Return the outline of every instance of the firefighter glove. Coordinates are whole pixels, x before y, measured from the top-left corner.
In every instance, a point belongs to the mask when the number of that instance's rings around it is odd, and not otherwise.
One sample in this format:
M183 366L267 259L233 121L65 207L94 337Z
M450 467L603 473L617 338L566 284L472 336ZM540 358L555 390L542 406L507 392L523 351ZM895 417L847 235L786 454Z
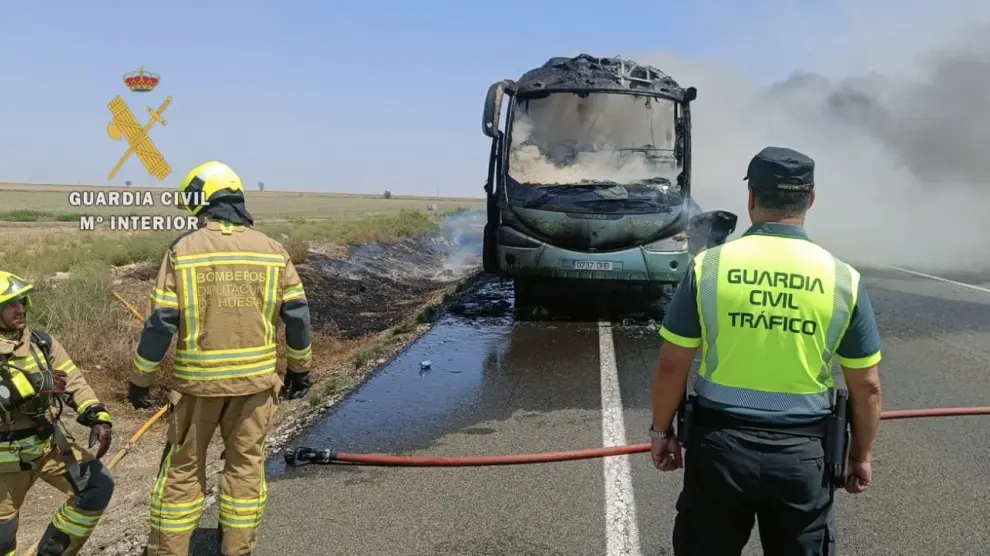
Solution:
M67 385L67 373L63 371L55 371L52 373L53 377L53 388L55 396L61 396L65 393Z
M112 427L111 418L105 405L98 402L87 407L77 418L77 422L84 426L90 427L89 449L91 449L99 443L99 448L96 454L97 459L101 458L109 449L112 441Z
M309 372L304 372L298 373L287 370L283 387L281 393L286 399L297 399L305 396L308 392L310 387Z
M149 397L150 387L142 387L130 382L128 390L128 398L134 409L147 409L153 407L153 405Z

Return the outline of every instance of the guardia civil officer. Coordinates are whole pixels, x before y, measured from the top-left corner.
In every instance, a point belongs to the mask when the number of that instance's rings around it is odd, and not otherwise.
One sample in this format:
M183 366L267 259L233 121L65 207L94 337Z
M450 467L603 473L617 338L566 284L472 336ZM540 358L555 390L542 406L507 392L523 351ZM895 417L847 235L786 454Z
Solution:
M852 430L845 489L853 494L865 491L871 483L871 457L881 409L881 388L878 373L881 349L875 317L860 272L811 241L803 228L806 213L815 200L813 160L789 148L767 147L751 160L748 170L750 227L741 237L699 253L672 301L660 331L663 340L653 390L652 455L657 468L667 471L682 467L681 444L673 435L672 422L685 393L686 383L697 348L703 348L693 392L697 395L683 466L686 472L673 533L675 555L738 556L750 538L755 516L759 518L760 536L765 555L834 555L836 534L832 503L833 488L825 466L824 428L833 404L832 360L837 355L850 394Z

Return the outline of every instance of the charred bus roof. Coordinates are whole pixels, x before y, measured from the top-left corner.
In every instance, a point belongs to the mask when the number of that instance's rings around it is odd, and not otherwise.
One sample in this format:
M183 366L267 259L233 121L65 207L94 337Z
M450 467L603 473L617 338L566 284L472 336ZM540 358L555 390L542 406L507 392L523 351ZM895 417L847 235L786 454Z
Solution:
M542 66L527 72L511 85L515 95L522 98L531 98L553 92L609 92L643 94L667 98L679 102L689 102L695 98L696 91L694 87L683 88L672 78L657 68L641 65L634 61L618 57L610 58L597 58L585 53L574 57L553 57Z

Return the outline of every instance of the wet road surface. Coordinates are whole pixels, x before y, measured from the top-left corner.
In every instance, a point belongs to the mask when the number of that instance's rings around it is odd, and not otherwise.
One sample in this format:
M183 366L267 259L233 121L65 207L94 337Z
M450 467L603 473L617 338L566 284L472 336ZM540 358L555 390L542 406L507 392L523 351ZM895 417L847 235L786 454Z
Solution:
M654 327L602 322L514 322L510 317L448 317L328 413L327 419L293 444L355 452L379 452L424 455L480 455L568 450L646 441L650 417L650 383L660 341ZM631 456L548 464L476 468L284 467L280 459L269 464L269 500L257 554L318 554L431 556L554 555L635 556L669 554L675 501L683 475L655 471L646 453ZM841 555L985 554L990 534L983 511L990 506L990 436L984 432L990 416L883 422L876 448L873 487L864 495L837 494ZM884 340L883 380L885 409L990 404L990 272L940 275L961 285L893 269L864 270ZM204 517L196 554L214 554L215 505ZM761 554L757 531L743 554ZM487 292L495 304L504 303L505 292ZM433 362L429 371L419 368L424 359Z

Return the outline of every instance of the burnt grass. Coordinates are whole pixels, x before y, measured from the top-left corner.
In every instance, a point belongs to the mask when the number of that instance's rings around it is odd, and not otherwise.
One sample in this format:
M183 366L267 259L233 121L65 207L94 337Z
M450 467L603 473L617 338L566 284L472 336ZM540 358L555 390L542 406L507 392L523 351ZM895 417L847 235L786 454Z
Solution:
M368 244L349 248L346 255L339 257L311 252L297 269L306 288L314 330L329 332L342 339L355 339L382 331L399 324L420 306L425 298L444 289L467 274L474 267L472 253L464 254L459 246L445 238L425 237L384 244ZM455 259L458 264L450 265Z

